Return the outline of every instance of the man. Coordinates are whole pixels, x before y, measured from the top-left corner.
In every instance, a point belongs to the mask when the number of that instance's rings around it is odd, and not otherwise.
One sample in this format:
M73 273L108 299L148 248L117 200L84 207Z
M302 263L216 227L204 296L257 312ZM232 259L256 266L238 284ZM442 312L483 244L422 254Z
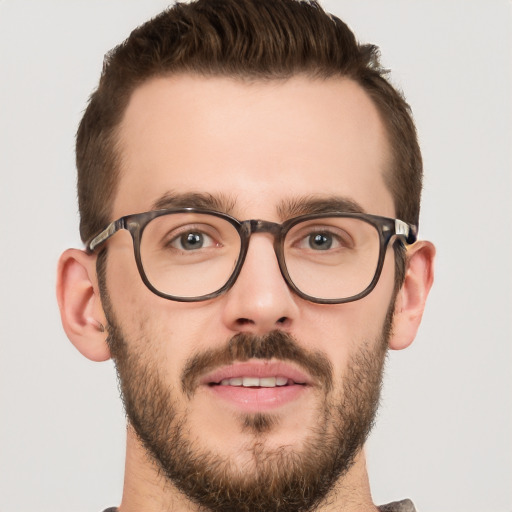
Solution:
M72 343L90 360L115 360L128 421L125 484L119 511L374 511L362 448L374 421L387 349L403 349L413 342L432 282L434 249L431 243L416 240L422 175L421 156L408 106L382 75L375 46L359 46L344 22L325 13L316 3L291 0L203 0L177 5L134 31L129 39L108 55L97 91L92 96L76 136L81 235L87 250L70 249L62 255L59 266L58 297L64 327ZM379 510L415 510L407 499Z

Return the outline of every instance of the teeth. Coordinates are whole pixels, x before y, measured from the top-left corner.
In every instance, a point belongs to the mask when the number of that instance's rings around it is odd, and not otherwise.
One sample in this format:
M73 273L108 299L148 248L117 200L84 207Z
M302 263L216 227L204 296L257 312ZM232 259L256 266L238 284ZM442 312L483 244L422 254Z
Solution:
M263 378L251 377L239 377L235 378L227 379L222 380L220 384L223 386L263 387L267 387L267 388L279 386L284 386L288 383L288 379L284 377L267 377Z
M260 380L259 378L251 377L243 377L243 381L242 385L245 387L252 387L259 386L260 384Z
M276 385L276 380L278 380L274 377L266 377L268 378L263 378L259 379L259 386L264 387L275 387Z

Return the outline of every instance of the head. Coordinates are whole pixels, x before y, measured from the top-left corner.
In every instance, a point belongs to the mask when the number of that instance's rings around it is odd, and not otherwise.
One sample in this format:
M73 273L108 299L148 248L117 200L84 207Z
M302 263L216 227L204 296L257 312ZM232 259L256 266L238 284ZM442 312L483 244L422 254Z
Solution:
M394 237L384 249L380 278L370 293L356 301L329 304L311 301L292 290L283 277L273 242L278 225L300 215L344 210L394 218L418 225L422 166L413 122L406 102L385 78L375 46L359 45L346 24L322 11L315 2L208 0L174 6L141 27L107 56L99 86L82 118L77 137L78 184L82 239L89 240L118 217L163 208L206 208L241 220L263 219L270 228L252 232L237 279L226 292L195 302L169 300L150 291L140 278L129 233L122 229L93 252L68 251L60 264L59 297L65 327L71 340L87 357L97 360L113 357L117 367L132 436L167 482L195 503L213 510L308 510L343 492L343 479L352 472L374 420L386 348L405 348L414 338L432 280L433 246L421 241L406 250L401 237ZM215 242L218 231L207 233L210 248L228 245ZM108 339L97 326L106 325ZM195 218L197 232L203 222Z

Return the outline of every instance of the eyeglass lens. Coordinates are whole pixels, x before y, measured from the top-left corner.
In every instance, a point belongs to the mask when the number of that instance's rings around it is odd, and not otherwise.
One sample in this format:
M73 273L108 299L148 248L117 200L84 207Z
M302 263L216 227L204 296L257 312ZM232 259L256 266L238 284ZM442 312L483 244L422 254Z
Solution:
M226 219L212 215L191 212L161 215L147 224L141 238L140 249L142 265L147 278L154 288L165 294L185 298L198 297L212 293L224 286L233 273L241 253L242 240L236 227ZM361 219L340 217L328 217L302 221L292 226L287 232L283 242L283 254L286 268L293 283L303 294L322 299L339 299L351 297L364 291L372 281L378 265L380 245L379 234L375 226Z

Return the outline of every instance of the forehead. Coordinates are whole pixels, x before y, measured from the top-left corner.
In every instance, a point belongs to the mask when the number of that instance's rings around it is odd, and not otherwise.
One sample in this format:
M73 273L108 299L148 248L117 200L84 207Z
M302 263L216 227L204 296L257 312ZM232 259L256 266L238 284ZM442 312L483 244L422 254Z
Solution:
M248 82L222 77L201 77L193 75L180 75L150 80L134 91L119 128L120 179L114 203L114 217L152 209L164 196L206 194L227 199L232 214L240 218L275 218L283 203L309 198L343 197L360 205L361 209L370 213L392 216L394 211L392 198L384 183L384 173L388 171L390 156L385 130L375 106L359 85L345 78L316 79L300 76L282 80Z

